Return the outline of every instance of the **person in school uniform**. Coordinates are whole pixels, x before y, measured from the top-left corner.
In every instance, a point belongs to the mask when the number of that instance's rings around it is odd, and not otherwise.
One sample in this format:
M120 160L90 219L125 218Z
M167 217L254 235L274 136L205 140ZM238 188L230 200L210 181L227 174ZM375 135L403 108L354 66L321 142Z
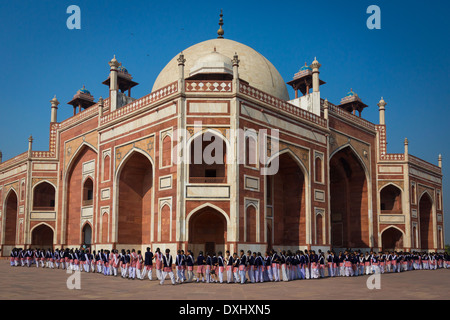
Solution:
M210 274L211 277L210 282L213 283L217 283L217 278L218 272L217 268L218 262L215 251L214 253L213 251L211 259L212 261L212 262Z
M323 252L321 252L319 258L318 264L319 266L319 274L320 278L324 278L325 276L325 269L326 265L325 256Z
M380 274L379 261L379 257L377 253L374 253L371 258L372 270L373 273L376 274Z
M130 257L131 261L130 259L129 275L129 279L135 280L136 278L136 268L137 264L138 256L135 250L136 249L132 249Z
M119 265L121 270L121 276L122 278L126 278L127 276L127 264L126 257L127 255L125 249L122 249L121 252Z
M12 253L14 257L13 262L14 260L14 266L17 267L24 267L26 264L26 257L25 259L26 254L26 250L21 248L20 248L16 250L16 253L13 253L13 251L11 251L11 255ZM10 260L11 262L11 259Z
M281 280L284 281L288 281L287 269L286 252L286 251L282 250L284 251L279 250L280 254L280 261L279 265L281 273Z
M364 258L365 275L370 275L372 270L371 263L371 257L367 251Z
M264 276L264 281L268 281L272 282L274 279L273 280L272 265L272 259L270 254L269 256L269 252L266 251L265 253L264 264L265 270L264 268L264 273L263 278Z
M188 254L186 258L187 277L187 282L192 282L194 278L194 266L195 262L194 259L194 255L192 251L190 250L188 250Z
M113 276L117 276L117 270L119 263L119 258L118 253L116 256L116 250L111 250L113 251L108 251L108 257L109 271L107 275Z
M27 267L31 266L31 265L33 258L33 253L31 249L29 248L30 249L24 250L24 266L28 266Z
M160 250L160 248L157 248L155 252L155 265L156 275L158 280L161 280L162 272L162 254Z
M205 272L206 283L209 283L211 279L211 275L212 259L210 252L207 252L206 255Z
M311 270L311 277L312 279L316 279L319 278L319 271L318 260L318 256L315 252L314 250L311 250L310 256Z
M54 254L55 264L55 268L58 269L59 269L59 268L61 264L60 252L58 248L56 248Z
M40 249L35 249L33 252L33 261L37 268L41 267L40 266Z
M42 268L45 268L46 264L46 260L45 256L46 254L43 248L42 250L41 248L40 253L40 263Z
M203 255L203 251L200 251L198 256L197 259L197 282L199 282L201 280L203 283L205 280L205 271L206 267L205 266L206 260L204 256Z
M222 254L222 250L217 253L217 260L216 271L219 282L219 283L223 283L223 273L225 270L225 261ZM216 281L217 283L217 280Z
M386 250L385 256L386 254L386 271L387 273L391 273L393 268L392 261L392 256L391 252L387 251Z
M398 273L402 271L402 263L404 258L402 254L400 253L401 252L397 253L397 271Z
M287 252L287 260L286 260L288 271L288 277L289 281L292 281L296 279L297 264L296 257L289 249Z
M256 253L258 254L254 254L255 260L255 282L264 282L264 262L261 255L261 252Z
M359 255L357 251L353 251L352 255L351 253L351 258L353 271L353 275L355 276L359 276Z
M407 268L408 268L408 264L407 257L406 253L402 252L400 253L401 261L401 271L408 271Z
M239 273L240 280L241 284L243 284L247 281L246 276L247 258L243 250L240 250Z
M147 247L144 256L144 262L143 277L144 279L147 274L148 279L151 280L152 280L153 259L153 254L150 247Z
M337 259L338 272L338 276L342 276L341 277L345 276L345 258L344 254L340 251L338 256Z
M255 252L253 256L250 250L249 251L248 249L246 258L247 260L247 269L248 277L251 283L254 283L255 281L255 258L256 254Z
M90 269L90 265L91 263L89 257L89 250L85 250L87 251L82 252L82 259L83 263L82 265L84 269L84 272L89 273Z
M67 268L66 259L66 250L65 250L62 248L61 247L60 254L60 264L62 269L65 270Z
M380 273L383 274L384 274L385 270L385 263L386 257L384 253L382 252L381 251L379 257L379 261Z
M393 252L390 253L391 269L392 274L393 273L397 272L397 258L398 258L396 254L397 253L393 251Z
M238 253L233 253L233 268L234 282L236 283L240 283L239 270L240 263L240 259L237 254Z
M434 253L431 253L429 256L429 269L432 270L436 270L436 259Z
M331 252L329 249L327 252L327 257L328 275L329 277L333 277L335 276L334 269L334 252Z
M136 264L136 278L140 280L143 280L143 271L142 273L143 265L143 258L140 250L139 249L137 253Z
M102 267L103 262L102 255L102 251L98 251L95 257L97 269L97 273L100 274L103 272Z
M15 262L17 261L16 260L17 250L18 249L14 248L11 250L10 257L10 266L13 267L17 266L19 264Z
M20 264L23 268L25 265L25 260L26 251L23 249L19 249L21 250L13 250L14 252L14 266L18 267L19 266L19 262L20 260Z
M161 278L160 285L163 285L166 277L168 274L170 279L171 279L172 285L176 285L175 278L172 267L173 261L172 257L170 254L170 249L166 249L165 251L165 255L162 256L162 266L163 266Z
M80 261L80 251L79 253L78 249L75 249L73 253L74 258L73 261L73 269L76 271L80 271L79 267Z
M79 251L78 254L79 271L82 272L84 270L84 266L86 261L85 253L84 249L83 249Z
M304 263L305 275L305 279L310 279L311 277L311 269L310 254L307 249L306 251L305 249L304 257L305 261Z
M104 250L102 253L102 262L103 268L102 268L104 277L105 276L108 276L110 273L110 266L109 255L108 250Z
M443 253L437 253L435 254L436 260L436 265L437 269L441 269L443 266Z
M177 253L175 265L176 265L176 281L177 283L181 283L185 281L186 280L184 276L185 262L185 258L181 250L178 250Z
M300 274L299 279L303 279L302 280L306 279L306 261L306 256L303 251L300 250L299 253L299 270Z
M230 251L227 250L226 253L225 261L226 263L227 277L227 281L228 285L229 283L233 282L233 269L234 259L232 255L231 257Z
M90 250L88 253L88 258L90 262L89 267L90 272L95 273L95 251L92 252ZM94 252L94 254L92 253Z
M279 282L280 280L280 273L279 275L280 263L281 263L280 258L275 250L272 250L271 255L273 256L271 257L272 263L272 272L273 278L275 282Z

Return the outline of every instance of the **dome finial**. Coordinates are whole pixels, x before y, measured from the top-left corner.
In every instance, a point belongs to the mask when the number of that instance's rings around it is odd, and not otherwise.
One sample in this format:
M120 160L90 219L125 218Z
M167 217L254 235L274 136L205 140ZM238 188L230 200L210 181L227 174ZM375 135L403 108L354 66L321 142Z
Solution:
M220 17L219 21L219 25L220 27L218 31L217 30L218 36L219 39L224 38L223 35L224 35L224 31L222 27L224 23L223 22L223 10L221 9Z

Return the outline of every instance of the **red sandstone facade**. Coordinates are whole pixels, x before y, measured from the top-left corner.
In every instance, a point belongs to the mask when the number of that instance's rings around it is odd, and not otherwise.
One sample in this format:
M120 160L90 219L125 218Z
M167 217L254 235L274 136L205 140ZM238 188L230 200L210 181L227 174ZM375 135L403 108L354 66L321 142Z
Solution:
M85 244L95 248L160 248L206 250L231 250L250 249L263 252L267 247L284 248L363 248L438 251L444 248L441 168L408 154L407 143L403 154L388 154L386 148L386 126L384 122L384 103L379 105L383 115L382 124L374 124L341 107L320 99L319 109L314 113L269 92L265 92L252 83L249 70L240 74L246 62L230 57L232 72L197 73L184 69L186 60L199 58L188 51L177 59L178 78L139 99L127 98L121 105L117 97L121 89L132 89L131 77L111 60L111 73L106 83L110 88L110 97L85 107L79 104L79 112L64 121L56 122L57 99L52 100L52 116L49 151L33 151L31 138L28 151L0 164L0 236L3 255L8 255L12 247L78 247ZM225 164L199 164L175 163L176 156L188 158L193 154L195 140L201 138L210 133L224 148ZM263 164L252 160L264 153L271 163L278 161L280 170L274 175L262 175ZM211 40L220 52L243 49L221 40ZM233 132L239 128L247 133L246 138L237 138ZM308 97L310 88L319 93L318 85L311 84L303 95ZM90 92L79 92L77 98L82 99ZM180 130L190 133L179 139ZM199 142L204 151L209 142ZM279 137L271 136L276 128ZM245 161L238 163L239 155Z

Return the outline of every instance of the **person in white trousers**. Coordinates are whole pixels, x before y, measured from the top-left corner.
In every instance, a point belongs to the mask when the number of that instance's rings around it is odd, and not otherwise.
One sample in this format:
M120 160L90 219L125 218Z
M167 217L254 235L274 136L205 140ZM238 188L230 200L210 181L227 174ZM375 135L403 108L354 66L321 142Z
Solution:
M172 285L176 285L175 278L172 268L173 260L171 255L170 254L170 249L166 249L165 253L166 254L162 256L162 274L161 278L160 285L163 285L166 277L168 274L171 280L172 284Z

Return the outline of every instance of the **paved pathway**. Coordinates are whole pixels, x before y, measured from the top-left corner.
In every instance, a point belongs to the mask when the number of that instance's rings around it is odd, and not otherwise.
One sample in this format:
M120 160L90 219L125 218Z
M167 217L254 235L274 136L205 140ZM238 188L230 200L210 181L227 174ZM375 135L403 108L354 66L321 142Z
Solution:
M172 286L168 279L163 287L157 281L141 280L131 280L81 272L81 290L69 290L66 284L67 280L71 275L62 270L55 270L32 267L9 267L9 261L0 260L0 299L136 299L166 300L179 299L205 300L216 299L228 300L233 299L263 300L268 299L273 300L280 299L284 300L295 299L339 299L343 300L354 299L380 299L384 300L397 299L450 299L450 270L444 269L433 271L423 270L381 275L381 289L369 290L366 285L367 276L346 278L330 278L311 280L300 280L289 282L249 284L218 284L192 283Z

